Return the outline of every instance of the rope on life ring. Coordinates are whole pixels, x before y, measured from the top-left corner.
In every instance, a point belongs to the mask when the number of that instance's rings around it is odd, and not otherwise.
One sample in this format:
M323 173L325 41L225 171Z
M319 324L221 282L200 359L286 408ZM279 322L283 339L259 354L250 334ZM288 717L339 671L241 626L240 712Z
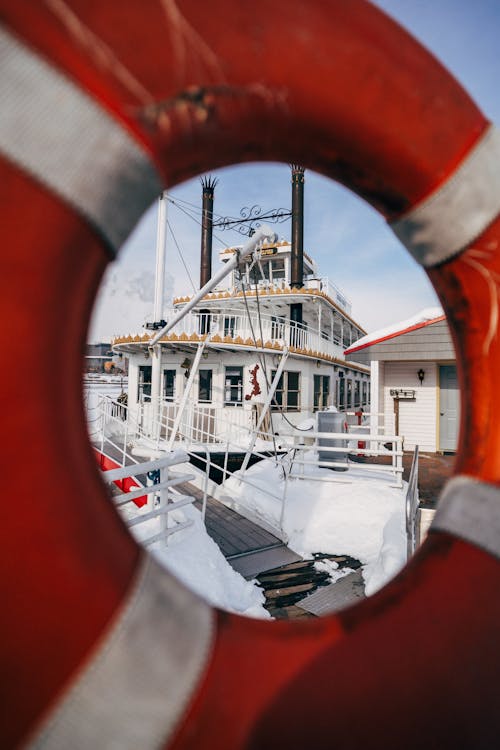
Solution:
M497 318L500 271L500 147L498 134L450 75L401 28L364 0L252 2L217 1L215 5L186 1L99 3L53 0L27 7L4 0L0 41L0 144L3 293L0 300L2 350L17 362L30 350L38 375L0 370L5 435L1 561L3 574L1 746L88 748L270 748L279 745L347 748L494 747L500 730L496 698L500 659L497 645L500 620L500 423L492 407L500 358ZM81 357L92 302L105 266L161 187L153 162L167 185L236 161L274 159L303 164L344 183L377 208L428 273L443 303L455 343L463 398L457 476L446 487L430 536L406 569L386 588L359 606L303 626L250 621L213 610L189 592L135 545L106 499L86 434L79 386Z

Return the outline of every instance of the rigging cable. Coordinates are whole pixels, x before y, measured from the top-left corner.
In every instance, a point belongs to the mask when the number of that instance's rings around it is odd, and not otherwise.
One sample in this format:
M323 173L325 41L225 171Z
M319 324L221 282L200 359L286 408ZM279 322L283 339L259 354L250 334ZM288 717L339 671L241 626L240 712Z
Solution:
M183 254L176 237L174 233L173 229L169 221L167 221L167 226L170 231L173 240L178 252L180 258L192 287L194 292L196 293L196 288L192 278L188 267L185 261Z

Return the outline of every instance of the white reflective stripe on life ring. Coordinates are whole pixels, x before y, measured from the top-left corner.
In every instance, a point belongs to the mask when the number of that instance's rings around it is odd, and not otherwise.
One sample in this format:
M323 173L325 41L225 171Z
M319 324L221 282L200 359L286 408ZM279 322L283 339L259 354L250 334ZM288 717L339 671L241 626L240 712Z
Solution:
M465 249L493 222L500 212L500 131L491 125L448 180L429 196L399 220L391 224L392 230L418 262L425 267L432 267L451 259Z
M206 668L215 636L214 615L209 606L185 588L148 555L144 554L137 580L120 613L91 658L71 685L59 704L27 745L29 749L59 750L66 748L73 750L116 748L122 750L158 750L172 737Z
M126 130L75 84L0 26L0 154L24 170L78 211L99 233L116 253L145 210L161 192L162 186L149 157Z
M451 479L447 484L439 500L436 513L429 531L441 531L452 534L471 543L500 558L500 487L493 485L465 476L458 476Z

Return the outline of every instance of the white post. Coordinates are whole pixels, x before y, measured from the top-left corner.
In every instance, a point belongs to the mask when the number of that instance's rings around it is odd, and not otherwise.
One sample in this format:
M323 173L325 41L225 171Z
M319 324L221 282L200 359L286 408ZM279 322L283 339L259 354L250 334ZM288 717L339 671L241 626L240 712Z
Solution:
M286 543L288 542L288 538L284 530L284 526L286 506L287 495L289 474L291 473L292 468L293 460L291 459L290 467L288 472L286 471L285 464L283 464L284 478L284 485L282 497L282 506L280 516L280 529L282 536L283 541Z
M288 357L289 353L288 349L285 346L281 360L269 390L261 413L254 430L252 436L247 452L240 468L240 472L243 474L247 467L257 439L258 433L264 421L266 415L271 403Z
M155 345L150 352L152 368L151 375L151 438L156 439L159 433L159 418L161 395L161 345Z
M372 360L370 366L371 370L370 374L371 394L369 409L371 413L370 422L370 435L379 436L380 427L379 422L379 413L382 411L380 401L379 375L380 373L380 362L377 360ZM378 443L371 443L371 450L378 450Z
M161 322L163 313L166 241L167 211L167 192L163 191L158 200L157 240L156 249L155 287L153 321ZM161 346L154 346L151 352L152 361L151 404L151 436L154 440L157 436L158 430L161 386Z
M157 240L156 247L155 289L153 318L154 322L158 322L162 320L163 311L164 293L165 262L166 246L167 208L167 192L163 191L158 200Z
M165 487L159 491L159 501L160 521L160 530L166 546L168 543L168 519L168 514L166 511L168 504L168 488ZM160 468L160 485L168 481L169 475L168 465ZM155 493L151 493L152 500L154 509L154 501Z
M167 452L171 451L190 395L190 392L196 376L203 351L208 340L208 335L205 340L199 344L186 386L183 395L171 432L167 447Z
M128 434L128 413L125 422L125 430L123 438L123 449L122 462L122 466L126 466L126 453Z
M320 301L318 299L318 351L322 351L322 338L321 334L322 320L322 305Z

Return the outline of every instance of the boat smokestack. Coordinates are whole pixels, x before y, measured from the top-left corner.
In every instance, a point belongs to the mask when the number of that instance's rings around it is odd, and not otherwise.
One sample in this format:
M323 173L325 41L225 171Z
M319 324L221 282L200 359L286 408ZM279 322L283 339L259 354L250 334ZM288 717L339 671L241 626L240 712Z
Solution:
M290 287L300 289L303 285L303 229L304 223L303 219L304 207L304 167L292 164L292 225L291 248L291 264ZM292 303L290 306L290 320L296 324L301 325L303 321L301 303Z
M292 164L292 226L291 249L291 287L301 288L303 285L303 242L304 220L304 168L298 165Z
M200 289L210 280L212 274L212 250L213 228L213 213L214 191L218 179L208 176L201 179L203 191L202 196L202 222L201 245L200 276Z

